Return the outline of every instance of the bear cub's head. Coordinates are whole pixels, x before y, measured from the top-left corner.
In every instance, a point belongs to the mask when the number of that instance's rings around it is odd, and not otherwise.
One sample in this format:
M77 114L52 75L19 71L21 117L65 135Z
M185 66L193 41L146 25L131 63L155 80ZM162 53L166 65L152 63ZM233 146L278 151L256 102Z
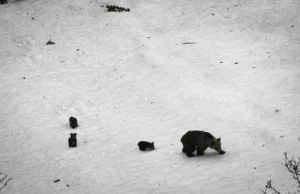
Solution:
M70 138L72 139L76 139L76 137L77 133L70 133Z
M149 144L149 148L154 150L155 149L154 142L153 142Z
M220 155L225 154L226 152L222 150L221 145L221 138L213 138L213 139L209 147L212 149L216 150Z

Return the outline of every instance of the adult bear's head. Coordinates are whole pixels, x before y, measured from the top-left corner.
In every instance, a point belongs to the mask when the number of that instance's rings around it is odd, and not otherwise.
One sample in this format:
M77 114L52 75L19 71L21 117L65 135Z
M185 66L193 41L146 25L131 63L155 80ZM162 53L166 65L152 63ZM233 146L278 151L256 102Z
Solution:
M209 147L212 149L216 150L220 155L225 154L226 152L222 150L221 145L221 138L213 138L213 139Z

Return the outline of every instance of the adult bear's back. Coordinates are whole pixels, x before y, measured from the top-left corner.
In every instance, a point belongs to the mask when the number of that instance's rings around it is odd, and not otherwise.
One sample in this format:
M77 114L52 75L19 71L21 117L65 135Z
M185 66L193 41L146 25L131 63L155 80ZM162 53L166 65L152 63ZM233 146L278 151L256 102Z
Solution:
M203 142L203 143L209 140L213 139L213 137L210 133L203 131L198 131L194 130L196 131L189 131L184 134L181 139L181 141L183 144L196 145L198 144L196 143Z

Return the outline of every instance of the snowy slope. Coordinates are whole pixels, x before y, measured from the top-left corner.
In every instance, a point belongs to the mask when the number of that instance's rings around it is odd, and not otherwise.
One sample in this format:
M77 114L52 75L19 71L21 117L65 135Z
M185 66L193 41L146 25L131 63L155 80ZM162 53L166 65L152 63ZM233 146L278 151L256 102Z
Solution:
M293 188L294 182L282 164L284 150L299 156L300 98L300 14L300 3L296 0L274 1L269 0L253 1L182 0L162 1L127 0L99 1L24 0L0 6L0 133L0 171L13 179L0 192L10 194L53 194L78 193L83 194L106 193L112 194L116 193L169 193L237 193L242 194L259 193L269 178L279 187ZM188 130L206 130L221 138L226 155L219 156L210 149L203 157L187 158L181 151L180 137ZM151 152L139 152L136 143L141 140L154 141L157 149ZM130 8L130 12L114 13L105 11L106 3ZM68 148L67 140L70 132L76 132L78 137L78 148ZM80 127L74 130L69 128L68 119L71 115L77 117ZM49 38L56 44L45 46Z

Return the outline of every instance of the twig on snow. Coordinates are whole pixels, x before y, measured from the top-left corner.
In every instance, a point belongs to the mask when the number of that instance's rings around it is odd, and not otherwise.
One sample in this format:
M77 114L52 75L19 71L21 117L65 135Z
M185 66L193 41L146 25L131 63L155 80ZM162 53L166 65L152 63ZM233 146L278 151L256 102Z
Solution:
M297 160L293 158L289 159L287 156L287 153L286 152L284 153L285 157L285 163L284 165L293 176L293 177L298 183L298 187L300 187L300 167L299 169L300 163L300 157L298 157L298 160Z
M269 180L266 185L265 188L265 190L262 190L263 194L267 194L267 190L269 189L273 191L273 194L280 194L280 192L272 185L271 180Z
M0 189L0 192L6 185L7 187L7 183L13 178L9 178L5 183Z
M6 180L7 175L5 175L1 180L0 178L0 182L2 182L5 178ZM1 174L2 174L2 173L1 172Z

